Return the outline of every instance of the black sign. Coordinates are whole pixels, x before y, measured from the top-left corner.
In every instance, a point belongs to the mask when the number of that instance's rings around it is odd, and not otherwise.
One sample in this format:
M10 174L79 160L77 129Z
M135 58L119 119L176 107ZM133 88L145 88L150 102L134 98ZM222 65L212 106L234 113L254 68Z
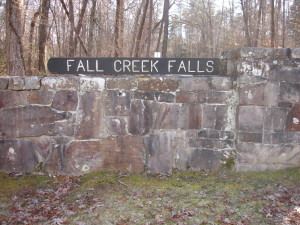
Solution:
M108 75L123 74L181 74L204 75L219 75L219 58L51 58L48 62L48 69L51 73L58 74L104 74Z

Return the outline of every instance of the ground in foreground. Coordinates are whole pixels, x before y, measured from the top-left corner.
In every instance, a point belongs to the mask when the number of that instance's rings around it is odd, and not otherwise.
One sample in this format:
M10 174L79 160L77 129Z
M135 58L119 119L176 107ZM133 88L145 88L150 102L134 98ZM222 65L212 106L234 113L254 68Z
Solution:
M274 172L252 173L237 173L225 171L176 172L170 176L150 175L123 174L110 172L103 172L77 177L71 177L25 174L0 174L0 223L5 224L113 224L121 225L130 224L300 224L300 168Z

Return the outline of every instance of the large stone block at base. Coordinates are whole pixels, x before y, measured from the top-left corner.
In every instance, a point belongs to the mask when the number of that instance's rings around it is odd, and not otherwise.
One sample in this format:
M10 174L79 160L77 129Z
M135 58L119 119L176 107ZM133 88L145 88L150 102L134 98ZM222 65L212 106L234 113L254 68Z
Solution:
M240 131L253 132L261 132L263 129L264 117L265 107L245 106L240 106L239 108L238 123L239 127L238 127Z
M300 131L300 104L295 104L289 113L288 112L286 124L286 129L289 131Z
M31 172L35 169L39 162L38 156L35 151L36 147L31 141L23 139L18 139L20 140L0 140L0 170L2 170L8 172Z
M211 170L212 169L216 169L220 168L223 156L223 154L219 151L204 149L196 149L192 152L191 157L189 163L189 168L192 170L198 170L207 169Z

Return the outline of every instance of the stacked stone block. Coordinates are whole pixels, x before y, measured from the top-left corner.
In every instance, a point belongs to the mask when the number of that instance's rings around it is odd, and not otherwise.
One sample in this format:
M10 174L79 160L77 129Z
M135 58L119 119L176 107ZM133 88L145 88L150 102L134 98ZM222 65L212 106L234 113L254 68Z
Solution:
M300 106L300 53L299 49L270 49L247 48L222 52L221 58L223 65L224 72L231 76L236 78L237 92L238 96L237 119L237 138L236 142L237 158L236 165L238 171L277 169L296 166L300 166Z

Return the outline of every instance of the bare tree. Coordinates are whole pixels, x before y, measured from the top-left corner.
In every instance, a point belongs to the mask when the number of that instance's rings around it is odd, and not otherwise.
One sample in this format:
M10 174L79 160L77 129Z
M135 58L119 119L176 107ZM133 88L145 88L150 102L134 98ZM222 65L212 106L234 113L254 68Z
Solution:
M24 76L26 71L25 68L25 64L23 48L23 26L22 28L23 20L23 7L22 0L7 0L6 3L6 54L7 74L14 76Z
M39 39L38 44L39 48L38 67L40 73L45 73L46 71L46 67L45 63L46 57L45 53L46 49L46 45L48 33L48 18L50 6L50 1L48 0L42 0L41 7L41 12L39 28Z
M122 42L124 29L123 25L124 15L124 0L117 0L116 20L115 25L115 37L114 52L115 57L118 57L122 55Z
M270 32L271 38L270 36L271 42L271 47L275 47L275 17L274 19L275 15L275 0L270 0L271 6L271 23L270 28L271 34Z
M93 45L94 29L96 22L95 14L96 12L96 6L97 0L92 0L92 4L90 16L89 27L88 44L88 52L90 56L92 51Z
M165 58L167 54L168 42L168 37L169 21L169 14L170 4L169 0L164 0L164 8L163 12L164 24L163 43L162 44L162 57Z

